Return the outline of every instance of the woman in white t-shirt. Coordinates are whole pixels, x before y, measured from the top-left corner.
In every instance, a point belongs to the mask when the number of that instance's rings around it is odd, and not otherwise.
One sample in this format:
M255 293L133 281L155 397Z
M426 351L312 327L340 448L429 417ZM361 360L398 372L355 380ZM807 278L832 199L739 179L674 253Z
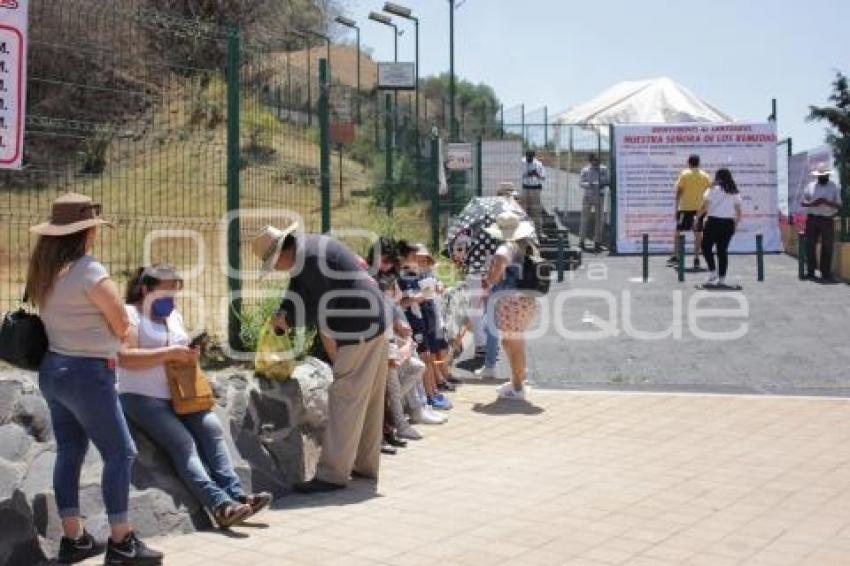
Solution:
M145 433L168 454L176 471L187 487L223 529L256 513L271 502L271 495L266 493L251 495L244 493L239 477L234 470L220 420L212 410L180 416L173 411L165 367L166 362L192 363L198 361L198 350L192 347L180 313L175 308L174 297L182 288L182 280L172 267L161 265L139 269L128 285L126 308L130 323L130 331L119 354L118 380L121 402L128 419Z
M697 216L706 216L703 233L702 252L706 260L710 272L707 284L724 286L726 282L726 277L728 265L728 248L742 215L742 199L740 193L729 169L724 168L717 171L714 185L705 191L703 198L703 205ZM718 263L716 270L715 266L714 249L715 245L717 249Z

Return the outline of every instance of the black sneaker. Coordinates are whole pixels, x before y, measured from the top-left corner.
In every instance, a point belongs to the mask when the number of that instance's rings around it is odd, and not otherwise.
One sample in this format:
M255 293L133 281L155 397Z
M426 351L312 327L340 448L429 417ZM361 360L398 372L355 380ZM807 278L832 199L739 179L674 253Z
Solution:
M700 268L700 261L698 257L695 257L693 261L693 267L695 270L699 270Z
M163 553L149 548L145 543L140 540L134 532L130 532L122 542L116 543L110 539L108 543L105 561L105 565L161 565L163 558Z
M57 563L61 564L73 564L81 562L89 558L102 554L105 549L105 545L96 541L85 529L82 536L76 540L62 536L60 546Z
M678 258L675 256L670 256L672 257L668 258L667 263L670 265L678 264Z

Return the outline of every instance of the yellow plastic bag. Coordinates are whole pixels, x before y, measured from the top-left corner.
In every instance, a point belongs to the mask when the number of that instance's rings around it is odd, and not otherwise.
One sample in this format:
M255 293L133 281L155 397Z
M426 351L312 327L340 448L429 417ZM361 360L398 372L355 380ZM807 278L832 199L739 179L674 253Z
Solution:
M255 374L274 380L286 380L290 377L295 367L295 361L294 352L288 335L278 336L275 332L271 319L268 319L260 331L255 358Z

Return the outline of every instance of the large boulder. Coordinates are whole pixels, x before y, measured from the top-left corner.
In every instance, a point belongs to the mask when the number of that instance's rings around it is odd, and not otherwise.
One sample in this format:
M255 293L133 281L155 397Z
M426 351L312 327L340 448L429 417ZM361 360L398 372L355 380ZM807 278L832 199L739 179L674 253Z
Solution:
M236 470L248 491L268 490L280 497L295 483L312 474L318 459L320 439L327 421L327 390L332 380L332 370L321 361L309 358L296 367L291 380L273 381L253 376L248 370L221 370L209 373L217 398L214 410L221 420ZM0 565L37 564L56 553L61 535L61 525L52 488L52 476L56 455L48 408L37 387L34 374L0 367L0 534ZM182 533L211 527L210 517L177 476L168 458L155 441L130 423L139 453L133 469L129 514L136 530L143 536ZM90 532L104 539L108 531L101 491L102 460L93 446L88 453L82 470L80 486L80 506Z

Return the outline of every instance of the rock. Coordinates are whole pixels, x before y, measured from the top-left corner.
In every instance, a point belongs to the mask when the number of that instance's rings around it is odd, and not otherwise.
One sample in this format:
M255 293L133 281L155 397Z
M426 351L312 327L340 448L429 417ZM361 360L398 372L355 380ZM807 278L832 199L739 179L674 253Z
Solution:
M13 420L28 430L33 437L40 442L48 442L52 437L52 432L49 407L47 403L41 395L34 391L22 395L18 403L17 412Z
M46 557L40 546L37 532L34 526L33 515L25 494L19 490L15 490L10 497L0 501L0 525L2 525L2 536L0 536L0 565L36 565L46 562Z
M333 380L331 368L317 359L309 358L294 369L292 378L281 382L255 378L248 372L208 371L217 399L214 410L221 420L234 465L246 491L270 491L279 497L289 491L292 484L312 474L320 453L319 442L327 421L327 389ZM0 565L7 564L7 557L22 557L22 564L37 564L46 556L55 556L61 534L61 525L52 488L52 478L56 455L48 407L31 377L15 370L5 373L0 369ZM136 530L144 537L187 532L211 527L211 519L176 474L168 458L152 439L130 425L139 452L132 471L129 515ZM96 536L105 537L108 533L101 488L102 460L92 444L83 463L80 482L80 506L88 528Z
M0 425L11 422L17 411L17 406L23 390L23 379L17 376L12 377L8 377L0 381Z
M0 499L9 498L14 491L19 489L21 481L26 473L23 464L10 462L0 458Z
M12 461L19 461L24 459L28 452L32 444L32 439L27 432L17 424L11 423L0 427L0 458Z

